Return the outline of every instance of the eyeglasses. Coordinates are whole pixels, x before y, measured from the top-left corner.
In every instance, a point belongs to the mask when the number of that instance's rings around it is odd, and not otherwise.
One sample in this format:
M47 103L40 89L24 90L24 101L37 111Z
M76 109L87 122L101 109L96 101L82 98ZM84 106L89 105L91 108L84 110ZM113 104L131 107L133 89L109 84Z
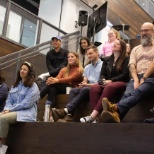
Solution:
M139 31L142 33L145 32L146 33L150 31L150 30L154 30L152 29L144 29Z

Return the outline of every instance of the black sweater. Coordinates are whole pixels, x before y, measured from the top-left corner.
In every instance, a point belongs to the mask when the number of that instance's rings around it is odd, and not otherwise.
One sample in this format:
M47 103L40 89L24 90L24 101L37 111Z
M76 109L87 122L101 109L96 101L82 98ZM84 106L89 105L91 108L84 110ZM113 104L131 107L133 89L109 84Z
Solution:
M129 77L129 70L128 65L129 61L129 57L125 57L124 61L123 61L121 70L117 71L113 65L114 61L114 56L112 53L112 55L106 58L104 58L104 60L103 65L101 70L101 74L100 78L102 79L111 80L114 82L119 81L128 82L130 78ZM119 57L116 62L117 64L119 60Z

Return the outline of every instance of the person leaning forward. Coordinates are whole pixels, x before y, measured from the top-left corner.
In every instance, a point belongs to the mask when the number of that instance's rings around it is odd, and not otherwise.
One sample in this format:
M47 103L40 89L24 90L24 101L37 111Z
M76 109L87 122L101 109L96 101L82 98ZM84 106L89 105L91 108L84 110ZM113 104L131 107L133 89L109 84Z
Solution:
M98 83L103 62L99 59L99 55L97 47L96 48L93 44L92 46L87 47L86 51L88 58L91 63L87 65L84 69L83 77L84 77L83 81L79 84L79 88L74 88L70 91L69 95L69 99L68 104L64 107L66 108L59 109L53 108L52 111L52 115L55 121L60 122L72 122L73 120L73 115L78 105L82 103L80 102L86 101L89 99L89 95L90 87L95 84Z

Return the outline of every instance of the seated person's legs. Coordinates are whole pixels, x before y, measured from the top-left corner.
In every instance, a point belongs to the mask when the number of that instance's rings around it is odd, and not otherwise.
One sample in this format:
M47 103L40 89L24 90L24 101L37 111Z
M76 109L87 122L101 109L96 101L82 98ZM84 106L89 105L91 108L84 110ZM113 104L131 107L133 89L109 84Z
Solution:
M61 118L65 118L62 120L62 119L58 121L61 122L72 121L71 119L70 121L70 117L69 118L69 120L65 119L67 117L64 117L69 115L70 116L71 116L73 115L75 110L78 105L89 98L89 92L90 88L88 87L85 87L81 88L74 88L70 91L69 102L66 106L65 108L61 109L52 109L52 112L54 120L57 120Z
M102 94L103 89L104 89L101 85L97 84L94 84L94 85L90 87L90 105L91 111L94 109L97 104L98 100L99 102L100 97Z
M151 95L154 91L154 80L153 78L149 78L145 80L145 82L140 85L137 89L133 90L130 96L125 99L121 100L120 102L115 105L110 103L107 99L103 99L103 110L102 115L101 115L104 122L120 122L120 119L119 115L127 113L127 111L138 103L143 97L147 96L151 96Z
M99 102L98 100L97 104L92 112L90 116L84 117L79 120L82 120L80 121L84 123L86 122L90 122L94 121L97 117L102 111L102 100L105 96L106 97L110 100L112 100L116 93L117 94L118 94L124 91L126 87L126 83L124 82L115 82L111 83L105 86L105 87L101 94L102 94L99 98ZM95 96L94 94L93 96Z
M0 152L5 153L7 149L7 146L6 145L2 145L5 144L9 128L10 123L11 124L13 124L17 123L16 118L17 120L17 112L8 112L10 113L2 114L0 116L0 139L1 143Z

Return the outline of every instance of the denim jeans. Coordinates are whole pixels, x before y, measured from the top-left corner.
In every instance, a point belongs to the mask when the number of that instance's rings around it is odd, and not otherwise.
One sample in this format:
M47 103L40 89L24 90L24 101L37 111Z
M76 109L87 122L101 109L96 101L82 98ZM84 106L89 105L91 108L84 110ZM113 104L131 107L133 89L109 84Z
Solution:
M74 88L70 91L69 98L69 103L66 105L66 109L67 107L69 113L73 114L77 106L83 102L84 101L90 100L89 99L89 97L90 87L84 87L82 88Z
M152 96L153 93L154 95L154 78L148 78L136 89L135 90L133 86L134 80L130 80L130 81L127 86L126 90L122 98L118 104L117 102L118 109L120 114L125 115L128 111L128 110L134 106L142 99L146 97Z

